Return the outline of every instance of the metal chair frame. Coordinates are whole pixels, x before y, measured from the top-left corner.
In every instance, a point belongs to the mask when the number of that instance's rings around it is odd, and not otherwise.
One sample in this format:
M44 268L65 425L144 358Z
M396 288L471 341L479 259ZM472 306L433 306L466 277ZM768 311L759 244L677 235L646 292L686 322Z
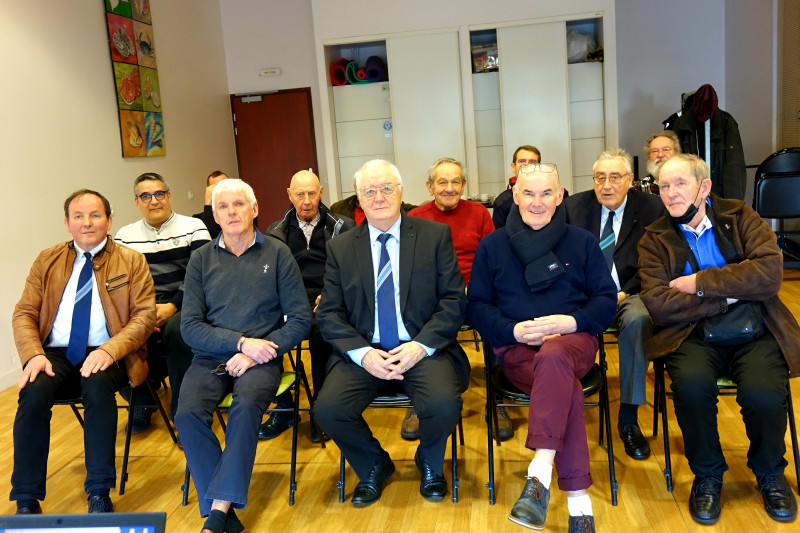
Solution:
M118 409L128 409L128 422L127 422L121 474L120 479L119 495L123 495L128 478L128 473L127 469L128 465L132 432L133 417L136 406L135 394L132 393L127 405L117 405ZM150 392L155 401L155 405L164 420L167 429L174 443L177 445L178 441L169 418L166 413L155 389L152 384L151 380L148 378L145 382ZM70 399L55 400L54 405L66 405L70 406L78 421L82 429L84 426L84 421L80 411L83 407L82 398L74 398Z
M464 446L464 441L462 420L459 418L457 426L451 435L451 456L452 498L453 503L458 503L458 497L459 481L457 473L457 452L456 433L458 433L460 444ZM410 398L402 392L392 394L380 395L375 398L368 407L368 409L395 409L399 408L406 409L412 407ZM339 503L344 503L345 499L345 468L346 468L344 455L340 453L340 470L339 479L336 484L339 491Z
M496 488L494 470L494 445L501 447L496 407L517 407L530 406L530 396L514 386L506 380L501 367L494 367L492 348L484 338L484 358L486 378L486 405L485 418L487 429L489 480L486 486L489 491L490 505L494 505L496 498ZM599 399L594 402L586 402L583 406L597 406L600 412L599 423L599 445L604 446L604 433L608 435L607 446L610 486L612 505L616 506L618 502L617 494L618 486L615 475L615 469L609 405L606 357L603 334L597 335L599 346L599 360L581 381L585 397L589 397L599 392ZM509 400L501 403L497 403L497 395Z
M278 394L288 391L293 391L293 408L281 408L275 407L266 409L265 413L292 412L294 423L292 427L292 442L290 470L289 505L294 505L295 495L297 488L296 478L297 456L298 428L300 420L299 412L304 411L311 412L314 406L314 400L311 394L301 356L302 352L302 342L296 346L296 362L290 351L286 353L291 364L292 371L283 373L282 378L289 374L294 374L294 381L284 390L279 389ZM217 418L224 432L226 431L226 424L223 414L229 409L231 393L224 397L215 410ZM181 488L183 493L182 506L188 505L188 498L190 478L190 472L187 464L185 472L184 482ZM309 404L308 408L299 408L299 395L301 382L304 386ZM320 442L321 447L326 448L323 438ZM313 416L310 422L316 426ZM318 434L322 435L321 431L317 428Z
M666 406L666 396L672 396L672 392L666 390L664 377L667 372L663 360L655 360L654 365L655 375L653 433L655 437L658 433L658 414L661 413L661 418L663 434L665 459L665 467L663 471L668 492L672 492L673 488L671 457L669 438L668 418ZM793 408L791 386L787 384L788 423L790 432L798 491L800 491L800 451L798 447L797 431ZM736 396L738 387L733 381L726 377L721 377L717 380L718 396Z

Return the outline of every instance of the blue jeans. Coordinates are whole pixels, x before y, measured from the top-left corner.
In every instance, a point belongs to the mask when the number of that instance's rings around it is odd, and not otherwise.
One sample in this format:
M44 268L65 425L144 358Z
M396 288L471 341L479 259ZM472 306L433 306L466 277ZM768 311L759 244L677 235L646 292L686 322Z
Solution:
M181 400L174 420L183 446L188 466L197 491L201 516L209 515L214 500L231 502L233 508L240 509L246 506L248 490L255 457L259 426L264 413L279 387L282 370L282 358L278 358L267 363L251 367L241 376L234 378L227 374L220 376L211 373L220 362L215 360L195 358L184 376L181 392ZM224 451L212 429L213 413L218 403L231 391L234 398L229 409Z

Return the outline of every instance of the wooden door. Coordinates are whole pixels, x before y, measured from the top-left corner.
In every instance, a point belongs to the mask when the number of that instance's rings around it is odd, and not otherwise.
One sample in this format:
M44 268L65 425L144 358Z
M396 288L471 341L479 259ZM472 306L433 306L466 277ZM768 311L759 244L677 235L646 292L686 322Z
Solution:
M286 191L292 175L298 171L310 169L318 174L310 88L300 88L267 93L244 95L231 95L231 107L233 116L239 176L253 187L259 208L258 224L262 233L273 222L280 219L290 204Z

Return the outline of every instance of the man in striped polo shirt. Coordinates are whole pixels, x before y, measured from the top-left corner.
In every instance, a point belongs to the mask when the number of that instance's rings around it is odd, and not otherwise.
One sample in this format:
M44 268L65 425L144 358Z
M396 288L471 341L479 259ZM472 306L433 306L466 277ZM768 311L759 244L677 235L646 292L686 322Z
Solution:
M148 360L153 378L158 381L169 375L172 395L170 412L173 418L177 410L181 381L193 358L193 353L180 334L180 313L183 297L183 281L191 252L210 241L210 236L203 222L195 218L173 213L171 206L171 195L169 185L163 177L155 173L144 173L134 180L134 202L145 218L120 228L114 240L144 254L155 284L157 317L156 330L148 339ZM146 406L135 409L132 433L139 433L148 427L153 410ZM137 405L152 405L153 401L145 387L137 391Z

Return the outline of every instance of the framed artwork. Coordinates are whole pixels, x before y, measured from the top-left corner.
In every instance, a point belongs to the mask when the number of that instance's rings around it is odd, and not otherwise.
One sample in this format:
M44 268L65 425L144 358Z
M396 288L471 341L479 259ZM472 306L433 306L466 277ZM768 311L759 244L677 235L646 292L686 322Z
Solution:
M156 50L149 0L104 0L108 42L115 85L120 136L123 157L137 157L164 156L166 152L161 91L157 67Z

